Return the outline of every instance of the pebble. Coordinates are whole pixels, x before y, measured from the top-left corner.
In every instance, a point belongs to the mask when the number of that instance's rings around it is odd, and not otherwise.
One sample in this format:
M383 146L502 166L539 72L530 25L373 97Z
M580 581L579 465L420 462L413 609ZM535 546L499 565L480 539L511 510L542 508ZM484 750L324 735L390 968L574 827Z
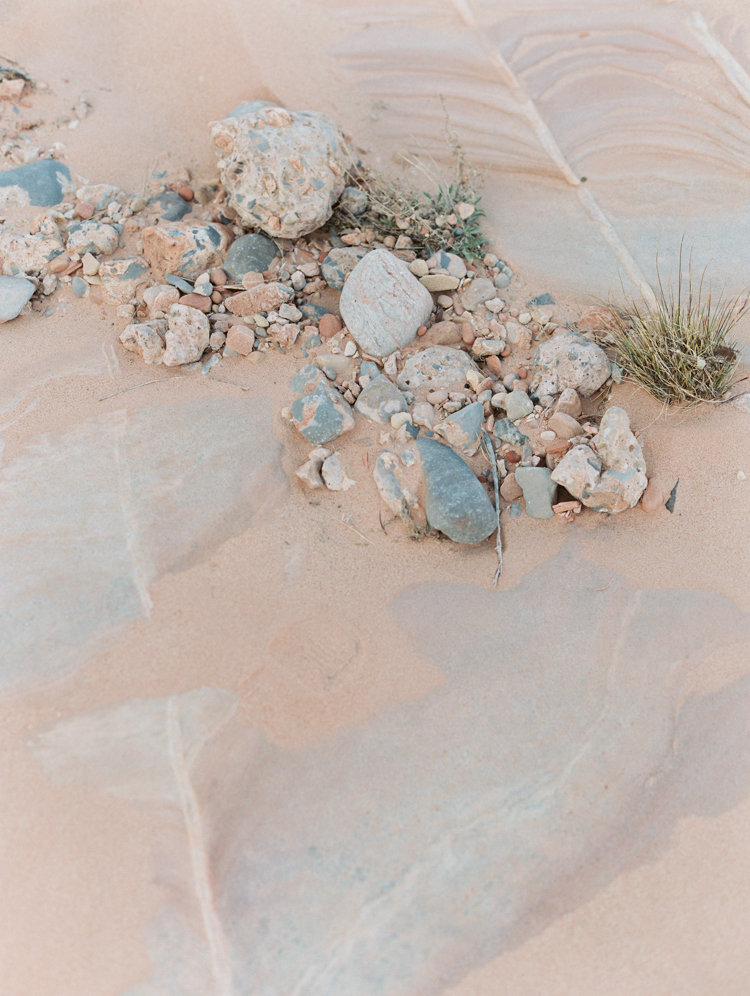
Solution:
M420 282L426 289L432 293L439 293L456 289L459 284L458 278L447 275L439 274L430 274L425 276L420 277Z
M91 252L86 252L83 256L81 262L84 276L92 276L98 274L100 263Z
M661 488L655 480L651 479L648 483L641 498L641 506L645 512L653 512L664 506L665 502L664 494Z
M83 220L87 220L92 218L95 212L93 205L86 202L79 202L76 206L75 211L76 215Z
M325 383L318 383L311 392L296 399L291 406L291 420L301 434L310 442L316 445L321 445L338 438L341 434L354 428L355 420L350 406L337 391Z
M326 488L331 491L345 491L354 486L356 482L348 477L341 463L341 459L339 453L334 453L323 461L321 469L321 475Z
M88 290L88 284L81 277L73 276L71 284L71 288L75 296L82 297L86 295Z
M580 398L576 391L571 388L566 388L560 395L555 405L555 413L564 414L576 418L580 417L582 410L582 406Z
M737 480L742 481L746 480L747 476L744 471L740 470L737 473Z
M509 285L511 281L511 277L506 272L502 271L496 275L493 280L494 287L500 290L506 289Z
M571 439L577 436L582 432L581 427L577 421L573 417L562 412L556 411L547 421L549 428L556 435L563 439Z
M298 322L303 318L302 314L295 306L288 303L284 303L279 306L278 311L279 316L291 322Z
M381 374L375 377L361 392L355 404L355 409L369 419L380 424L387 424L394 414L407 411L406 401L401 391L386 377Z
M496 513L484 489L464 460L449 447L431 438L419 437L416 444L420 456L425 484L425 508L427 519L431 527L439 530L455 542L465 544L481 544L496 528Z
M446 310L452 307L453 301L451 297L444 294L440 294L437 299L437 302L439 306Z
M367 193L363 189L356 187L350 186L345 188L338 202L340 206L355 216L359 216L365 213L369 200Z
M461 295L461 302L466 309L470 311L475 310L484 304L484 302L495 297L496 289L493 282L486 278L477 278L471 282Z
M273 237L294 239L311 232L325 224L331 216L334 205L344 192L349 161L347 144L336 123L325 115L312 111L291 111L262 100L241 103L223 120L212 124L211 136L218 159L221 178L227 193L227 204L234 209L245 227L261 229Z
M472 346L476 338L476 334L472 325L468 323L462 323L460 327L461 329L461 337L464 344Z
M123 192L120 188L110 184L98 184L96 185L86 185L80 188L76 192L76 196L79 201L86 202L92 204L97 211L102 211L107 210L111 202L115 201L118 202L123 201L125 196Z
M0 322L10 321L17 317L35 292L35 284L23 277L0 275Z
M557 484L553 481L551 472L548 468L536 467L518 467L515 472L516 481L523 491L526 513L533 518L550 518L555 514L552 507L557 493Z
M514 422L532 413L535 406L531 400L525 392L514 388L505 398L505 407L508 419Z
M357 349L356 344L352 341L348 341L345 346L344 351L344 355L351 357L355 356L357 353Z
M210 281L214 286L220 287L225 285L227 281L227 274L223 268L219 267L212 269L209 275Z
M139 287L143 285L148 278L148 269L143 260L137 257L129 257L100 263L99 273L105 300L114 304L126 304L134 298Z
M300 466L295 472L296 476L311 489L323 488L324 484L320 472L322 464L322 460L318 460L310 459Z
M207 296L195 293L191 293L180 298L179 304L201 311L208 314L211 310L211 299Z
M528 325L532 321L532 317L530 313L527 312L519 314L518 319L519 323L523 325Z
M493 428L493 432L496 440L502 443L507 443L517 448L521 448L529 442L528 437L508 418L503 418L496 421Z
M484 418L483 404L477 401L464 407L460 410L446 418L436 426L436 430L442 435L452 448L472 456L477 450L481 440L480 432Z
M377 357L386 356L413 341L419 327L429 319L433 305L431 295L410 272L406 264L384 249L375 249L356 265L343 288L339 304L341 315L352 337L364 352Z
M170 190L166 190L149 198L148 203L157 209L160 219L166 221L174 222L182 220L186 215L192 211L191 205L176 192Z
M417 402L412 406L411 413L413 424L427 429L432 431L434 424L435 412L432 404L428 402Z
M136 197L130 201L130 207L133 213L139 213L145 209L148 205L148 201L143 197Z
M397 412L391 415L390 422L391 426L396 430L407 424L413 424L412 416L410 415L408 411L400 411L402 412Z
M194 192L192 188L187 185L182 185L177 188L177 194L186 201L191 202L194 198Z
M300 292L307 286L307 279L301 271L297 270L291 274L291 282L295 291Z
M237 353L243 356L249 355L253 350L255 342L255 338L252 332L245 326L234 325L230 327L229 331L226 336L226 344Z
M427 393L426 400L432 405L439 405L448 400L448 391L444 389L439 389Z
M70 257L65 253L61 253L50 260L47 266L49 273L56 274L62 273L67 269L70 264Z
M250 290L264 283L264 279L263 274L250 271L243 275L241 282L242 285L245 289Z
M500 493L504 500L511 502L515 501L523 497L523 490L516 480L515 472L511 472L506 475L500 486Z
M341 320L334 314L328 313L321 316L318 323L319 334L324 338L331 338L340 332L343 327Z
M425 341L430 345L458 345L463 341L459 327L454 323L450 321L441 321L426 329L426 337Z
M260 312L268 312L276 310L289 300L291 292L281 284L274 282L260 285L252 289L241 292L226 299L225 304L228 311L241 317L256 315Z
M66 245L68 252L76 252L83 254L88 252L106 255L110 255L117 249L119 242L119 233L113 225L103 224L93 221L85 221L70 227L68 231Z
M332 249L329 254L325 257L320 265L322 276L331 288L341 291L349 274L354 270L358 263L370 252L366 247L341 247Z
M191 281L220 264L231 242L232 234L225 226L213 224L202 226L188 226L184 228L145 227L142 232L143 252L158 279L164 278L166 274L175 274Z
M73 189L70 171L66 165L56 160L38 160L18 167L0 172L0 207L13 206L22 207L26 206L51 207L60 203Z
M407 265L412 274L419 278L427 275L430 270L426 261L422 259L417 259Z
M279 257L279 250L275 243L265 235L258 233L252 233L238 237L230 247L223 265L223 269L232 283L240 283L245 274L249 272L262 273L268 271L275 258Z
M455 254L442 251L438 251L427 260L427 265L429 269L455 278L459 281L467 276L467 269L464 260L459 256Z
M382 450L377 459L373 472L375 482L382 499L395 515L407 516L409 504L415 504L415 499L402 486L396 474L399 461L395 454L387 450Z
M185 294L192 294L194 289L192 284L177 275L171 274L166 274L165 279L166 283L175 287Z

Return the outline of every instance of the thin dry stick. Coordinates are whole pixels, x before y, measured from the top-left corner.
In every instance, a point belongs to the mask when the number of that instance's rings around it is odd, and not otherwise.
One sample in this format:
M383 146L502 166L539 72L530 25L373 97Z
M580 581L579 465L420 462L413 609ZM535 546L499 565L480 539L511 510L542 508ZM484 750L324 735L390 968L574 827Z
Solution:
M326 509L320 509L326 514L333 519L351 530L366 542L371 545L374 545L374 542L365 536L342 517L340 518L327 511Z
M159 382L167 382L173 378L158 378L150 381L124 388L98 399L100 402L114 397L127 392L133 390Z
M497 526L496 549L498 560L498 566L495 573L493 584L496 588L499 577L502 572L502 541L500 517L499 492L499 485L497 465L493 443L486 429L481 429L483 447L492 468L495 499L495 506Z

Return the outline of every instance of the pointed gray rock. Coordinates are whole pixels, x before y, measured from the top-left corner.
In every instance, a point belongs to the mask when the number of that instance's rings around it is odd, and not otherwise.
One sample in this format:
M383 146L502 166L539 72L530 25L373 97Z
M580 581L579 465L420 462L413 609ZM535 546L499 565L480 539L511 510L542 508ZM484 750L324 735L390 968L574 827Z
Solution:
M464 544L477 544L486 539L496 529L496 514L486 492L464 460L449 447L432 438L419 438L416 445L421 459L425 485L425 511L430 526L441 531L453 541Z
M446 440L452 448L470 455L476 452L480 441L480 432L484 416L483 405L477 400L449 416L437 425L436 429Z

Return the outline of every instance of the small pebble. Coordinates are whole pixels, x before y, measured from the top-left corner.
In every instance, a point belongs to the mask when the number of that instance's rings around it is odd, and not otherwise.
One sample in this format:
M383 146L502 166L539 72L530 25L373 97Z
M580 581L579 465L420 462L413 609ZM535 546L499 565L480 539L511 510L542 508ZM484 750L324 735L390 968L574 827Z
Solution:
M429 269L426 261L422 259L417 259L409 264L409 271L417 277L421 277L427 275L429 271Z
M81 202L76 205L75 212L80 219L87 220L92 218L95 212L93 205L85 202Z
M270 323L264 315L260 314L253 315L254 324L260 328L265 329L269 327Z
M437 302L442 308L447 309L453 307L453 302L452 298L447 295L438 295Z
M556 437L555 432L550 430L545 430L540 433L540 439L546 442L553 441Z
M148 202L144 197L137 197L130 201L130 208L134 213L138 213L144 210L147 206Z
M224 286L227 281L227 275L223 269L217 267L210 271L209 277L211 283L215 286Z
M211 298L200 294L194 293L181 297L179 303L186 306L191 307L204 313L211 312Z
M330 313L323 314L318 322L319 334L325 338L329 338L340 332L343 327L341 320L335 315Z
M737 472L737 479L740 481L744 481L747 479L747 475L741 470Z
M519 315L518 318L519 323L525 325L529 324L532 320L532 315L526 312Z
M78 297L82 297L88 292L88 283L80 277L76 276L72 278L71 287L74 294Z
M355 356L357 351L357 347L354 341L351 340L346 343L344 350L344 354L349 357Z
M222 304L223 298L221 292L217 291L213 291L211 295L211 299L213 303L218 304Z
M476 334L472 325L466 322L461 324L461 333L462 341L467 345L473 345L476 338Z
M187 201L192 201L194 197L194 192L191 187L186 185L181 185L177 190L178 195Z

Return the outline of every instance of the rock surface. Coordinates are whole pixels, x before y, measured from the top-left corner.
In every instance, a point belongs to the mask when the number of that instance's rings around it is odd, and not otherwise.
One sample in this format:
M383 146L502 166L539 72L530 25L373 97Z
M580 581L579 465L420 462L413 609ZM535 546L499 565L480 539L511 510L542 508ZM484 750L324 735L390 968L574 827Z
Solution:
M362 259L369 254L369 250L364 247L341 247L332 249L320 264L321 274L330 287L341 291L348 276Z
M450 415L437 425L436 429L445 439L452 448L468 455L474 454L477 450L481 439L480 432L484 417L483 406L480 402L476 401Z
M292 295L290 290L279 283L272 282L268 284L261 284L250 290L241 292L226 299L225 303L227 311L240 317L252 316L261 312L267 312L276 310L290 299Z
M486 539L496 529L496 515L488 496L470 468L451 448L433 439L420 437L416 444L421 459L425 485L425 508L427 519L431 527L439 530L455 542L465 544L477 544Z
M211 136L219 158L222 181L227 191L229 204L247 227L258 227L273 237L297 238L322 226L331 215L334 204L344 190L347 161L341 135L335 122L324 115L312 111L291 112L263 100L241 103L223 120L212 125Z
M182 365L198 360L208 348L210 331L208 319L202 312L184 305L177 304L172 306L168 315L168 329L166 333L166 350L163 357L163 363L168 366Z
M467 374L471 369L479 373L479 369L467 353L449 346L432 346L409 356L397 378L397 385L403 390L422 390L429 391L462 389L466 383Z
M35 289L34 284L26 278L0 275L0 323L11 321L18 316L33 294Z
M4 272L10 275L16 275L10 270L15 266L17 271L38 274L45 270L49 261L64 248L58 236L40 233L33 235L16 231L0 229L0 263Z
M627 413L622 408L612 407L603 416L597 441L597 452L584 445L574 447L562 459L552 472L552 479L562 485L586 506L602 512L616 513L635 506L646 488L648 482L645 473L646 467L640 445L630 429Z
M251 233L237 238L230 247L223 265L223 269L232 283L241 283L246 273L262 273L268 270L274 260L279 254L279 250L273 241L260 233Z
M303 437L315 445L321 445L336 439L343 433L352 429L356 423L350 406L336 391L325 383L323 375L313 367L311 368L319 378L323 378L310 390L309 382L307 388L310 392L295 400L290 408L291 420Z
M150 198L148 203L156 207L158 211L161 220L173 222L179 221L192 211L191 205L175 191L166 190Z
M606 354L599 346L573 331L566 330L556 334L538 347L533 359L533 378L530 390L538 396L553 396L570 387L583 397L590 397L601 387L611 374L611 366Z
M419 328L429 320L433 305L431 295L412 274L405 263L383 248L367 254L352 271L341 294L340 305L341 316L353 338L364 352L381 358L409 344L415 337Z
M134 298L138 287L148 280L148 268L143 259L136 257L126 258L102 262L99 269L99 275L104 298L111 303L118 303L123 304Z
M321 469L321 475L323 482L328 490L333 491L345 491L354 486L356 482L348 477L341 462L340 454L334 453L329 456L323 461Z
M517 484L522 490L525 503L526 513L531 517L544 519L552 517L554 513L552 508L557 490L557 486L549 469L542 467L518 467L515 472L515 479Z
M107 225L92 221L84 221L79 224L72 226L68 231L66 247L69 252L88 253L110 255L117 249L119 241L119 231L112 225Z
M373 472L375 482L382 499L394 514L404 517L408 515L409 506L415 504L416 500L402 485L396 472L399 465L398 457L390 451L383 450L377 458Z

